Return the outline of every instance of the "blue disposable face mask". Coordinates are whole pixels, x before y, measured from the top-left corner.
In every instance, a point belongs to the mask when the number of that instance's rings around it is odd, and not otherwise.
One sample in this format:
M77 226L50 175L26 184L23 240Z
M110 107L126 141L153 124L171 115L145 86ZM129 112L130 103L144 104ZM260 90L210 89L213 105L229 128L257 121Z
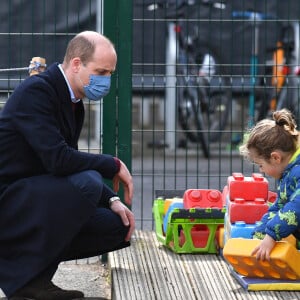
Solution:
M100 100L102 98L107 95L110 89L111 81L111 76L95 75L90 75L89 84L84 86L83 88L84 88L85 95L88 99L96 101Z

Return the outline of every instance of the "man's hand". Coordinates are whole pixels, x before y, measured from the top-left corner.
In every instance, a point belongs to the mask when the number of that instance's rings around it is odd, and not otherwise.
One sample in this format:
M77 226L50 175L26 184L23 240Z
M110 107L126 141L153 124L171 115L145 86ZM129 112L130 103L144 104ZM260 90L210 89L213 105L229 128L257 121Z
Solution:
M135 219L133 214L121 201L117 200L118 201L113 201L110 208L111 208L111 210L120 216L124 225L126 226L130 226L128 233L125 239L125 241L129 241L135 228Z
M259 246L258 246L252 251L251 255L255 255L256 253L256 259L259 260L263 260L261 261L268 260L269 262L270 258L270 254L272 250L275 245L275 240L268 235L266 235L262 241Z
M118 173L114 176L113 181L113 188L116 193L119 191L119 186L120 182L123 184L124 188L124 200L127 205L131 205L132 201L133 193L133 182L132 177L129 171L124 163L120 160L120 169Z

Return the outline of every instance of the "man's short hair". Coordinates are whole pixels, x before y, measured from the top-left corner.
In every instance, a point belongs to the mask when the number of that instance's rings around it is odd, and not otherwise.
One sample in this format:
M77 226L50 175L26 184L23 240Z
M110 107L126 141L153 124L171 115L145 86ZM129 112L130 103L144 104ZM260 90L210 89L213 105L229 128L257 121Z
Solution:
M73 38L73 40L72 38L68 44L65 55L64 60L67 64L75 57L79 57L82 62L84 65L91 61L93 57L93 55L95 51L95 43L82 35L78 35Z

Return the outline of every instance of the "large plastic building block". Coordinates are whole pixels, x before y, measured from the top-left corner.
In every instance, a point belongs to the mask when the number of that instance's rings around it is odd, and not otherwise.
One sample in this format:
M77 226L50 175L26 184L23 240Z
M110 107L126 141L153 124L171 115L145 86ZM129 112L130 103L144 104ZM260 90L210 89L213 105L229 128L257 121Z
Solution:
M223 226L219 226L219 227L216 233L216 238L217 244L219 248L223 249L225 242L225 233L224 224Z
M192 227L190 231L191 236L194 247L199 248L204 248L207 244L207 243L209 236L209 228L205 225L201 224L197 224ZM180 232L179 245L182 246L183 246L186 241L184 230L181 230Z
M243 221L238 221L234 223L231 223L229 219L228 212L225 213L224 222L224 243L226 243L228 239L233 238L242 238L251 239L252 237L252 233L256 225L257 224L247 224Z
M270 255L270 261L264 260L257 260L256 257L251 255L252 251L261 243L261 240L257 240L237 238L232 238L227 241L223 249L223 255L226 260L238 274L246 277L263 278L268 278L284 280L300 280L300 254L298 250L289 243L281 241L277 242Z
M272 204L273 203L276 201L277 197L277 193L270 191L268 193L268 202Z
M298 244L297 246L297 240L293 234L292 234L287 237L282 239L282 241L288 242L289 243L296 248L297 248Z
M167 230L168 222L169 222L169 218L171 214L174 210L176 208L183 209L184 207L183 203L183 199L181 199L181 200L177 198L176 201L175 201L170 204L168 209L167 212L164 217L163 226L164 232L168 231Z
M187 209L194 208L220 208L220 210L223 206L222 199L222 195L220 191L212 189L189 189L185 191L183 198L184 203L184 207Z
M228 185L225 185L222 191L222 204L223 206L227 206L227 202L230 200L228 200L229 198L228 191L229 193L228 186Z
M252 233L256 226L256 224L248 224L243 221L239 221L235 223L231 223L229 220L227 213L226 213L224 225L224 227L226 234L226 240L230 238L242 238L251 239L252 237Z
M218 246L216 242L216 233L224 224L225 208L220 209L216 208L198 208L186 209L174 208L167 218L166 231L163 230L163 222L165 222L164 209L164 200L160 199L155 199L153 206L153 211L155 222L155 227L157 239L165 246L177 253L218 253Z
M190 233L192 240L193 246L196 248L205 248L208 242L209 237L210 233L210 230L207 225L202 224L199 224L195 225L191 228ZM224 237L224 225L222 224L223 225L218 225L215 235L215 242L218 247L219 248L223 248L224 244L223 235ZM179 245L182 247L186 241L185 237L184 230L181 230L180 232Z
M227 213L228 211L229 220L232 224L238 221L243 221L248 224L253 224L258 221L260 221L262 217L268 210L269 206L267 202L264 199L260 198L256 198L252 201L246 201L245 199L241 198L234 198L233 200L228 202Z
M229 192L228 185L225 185L222 191L222 200L223 206L228 206L228 205L230 201L229 196ZM277 197L277 193L276 193L272 191L268 191L268 197L267 201L268 205L270 205L275 202L275 201Z
M251 177L246 177L241 173L234 173L228 177L228 186L229 200L233 200L236 198L241 198L252 201L257 198L261 198L268 201L268 183L267 179L258 173L253 173Z
M176 202L181 203L183 203L183 198L175 197L173 198L168 198L164 200L164 214L166 215L171 204Z

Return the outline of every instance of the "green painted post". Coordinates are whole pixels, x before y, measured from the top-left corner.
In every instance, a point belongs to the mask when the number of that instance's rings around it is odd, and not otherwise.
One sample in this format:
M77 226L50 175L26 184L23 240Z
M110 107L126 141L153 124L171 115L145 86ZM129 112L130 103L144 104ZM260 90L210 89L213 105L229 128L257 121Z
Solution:
M132 0L104 0L104 20L103 25L104 29L104 33L114 44L116 48L118 59L116 71L112 78L111 92L106 96L103 105L103 153L110 153L119 157L128 167L131 171L131 131L132 127L131 120L132 96L131 92L132 88L132 70L131 66L132 60Z
M103 0L104 6L103 33L114 43L118 58L116 71L112 77L111 88L110 92L105 98L103 104L103 153L107 153L118 156L127 166L131 172L131 157L132 149L131 136L132 123L131 119L132 103L132 67L131 69L132 60L132 0ZM107 262L107 253L101 256L102 262ZM123 196L123 190L121 190L119 195Z

